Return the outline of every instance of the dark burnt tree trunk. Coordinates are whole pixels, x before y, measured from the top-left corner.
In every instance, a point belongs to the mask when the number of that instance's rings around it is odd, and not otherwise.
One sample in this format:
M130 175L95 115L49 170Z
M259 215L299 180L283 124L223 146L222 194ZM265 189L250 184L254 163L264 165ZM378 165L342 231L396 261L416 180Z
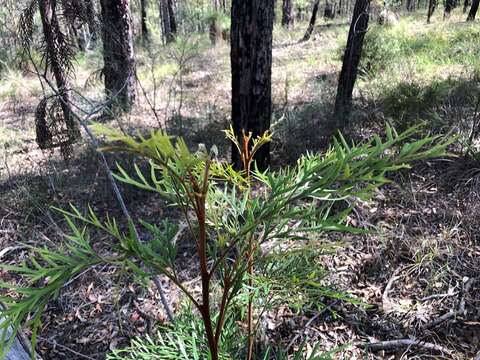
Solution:
M168 0L167 5L168 5L168 9L170 24L170 29L174 37L176 36L177 32L177 25L175 13L175 9L174 0Z
M166 44L173 42L175 38L174 34L171 28L170 11L169 12L168 0L160 0L160 4L159 8L160 12L160 17L164 39Z
M444 16L444 20L445 19L450 17L451 12L455 6L455 1L453 0L445 0Z
M365 34L368 28L370 0L356 0L349 32L346 48L343 57L343 62L338 84L335 106L335 118L341 127L344 125L350 113L352 105L352 95L358 72L358 67L360 62Z
M476 14L478 10L480 0L473 0L472 3L467 19L467 21L473 21L475 20Z
M98 26L97 28L96 13L95 8L93 2L93 0L85 0L85 4L87 16L88 25L89 37L90 37L89 42L89 48L94 47L97 41L98 36L97 32Z
M103 22L103 27L104 67L105 89L108 96L112 97L112 104L110 108L114 111L122 110L126 112L130 111L135 99L135 65L133 43L132 23L129 0L101 0L101 7Z
M293 1L291 0L283 0L282 9L282 26L287 27L285 28L290 28L292 27L294 22L293 11Z
M147 0L140 0L140 4L141 22L141 31L142 39L146 44L149 40L149 33L147 23Z
M305 34L302 40L303 41L308 41L310 38L313 32L315 26L319 8L319 4L320 0L316 0L313 7L312 14L309 25Z
M62 34L56 11L56 0L40 0L38 1L45 43L46 56L48 60L46 65L53 76L56 84L58 93L60 98L62 111L66 127L71 140L78 138L80 134L70 109L70 102L69 83L67 73L68 69L64 65L66 62L64 57L69 56L62 53L65 43L62 39L66 36Z
M241 139L243 130L246 133L251 132L255 138L261 135L270 128L272 109L271 90L273 11L274 0L233 0L231 18L231 60L232 82L232 123L235 134ZM257 154L255 159L260 170L268 167L270 160L270 151L267 143ZM242 167L237 151L233 147L232 160L237 169Z
M463 13L466 13L468 9L468 8L470 5L469 0L464 0L463 9Z
M435 10L437 4L437 0L429 0L428 10L427 19L427 24L430 24L431 20L431 16L432 17Z

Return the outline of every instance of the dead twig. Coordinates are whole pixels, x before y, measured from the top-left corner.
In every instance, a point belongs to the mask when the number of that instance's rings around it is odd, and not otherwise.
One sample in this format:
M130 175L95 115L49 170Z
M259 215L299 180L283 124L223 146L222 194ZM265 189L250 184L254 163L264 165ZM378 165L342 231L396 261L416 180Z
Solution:
M49 339L38 336L38 339L51 344L52 346L57 347L65 351L67 351L74 355L75 355L81 358L91 360L95 360L95 358L89 356L78 352L64 345L62 345L58 343L54 340Z
M319 317L329 310L339 302L339 300L337 300L330 305L326 307L312 317L305 325L302 331L295 336L286 347L286 351L288 352L288 351L293 345L298 338L303 335L308 327Z
M465 296L469 291L471 287L477 279L473 278L470 279L465 277L462 281L462 285L461 290L459 294L459 300L457 308L449 311L443 315L424 325L422 328L424 330L432 328L452 318L459 316L463 316L466 314L465 303Z
M413 339L400 339L396 340L384 341L373 343L364 343L360 345L372 351L389 350L405 347L417 347L433 351L444 353L453 356L453 351L449 349L439 345Z
M459 294L458 292L451 292L447 293L439 294L434 294L418 299L419 302L424 302L437 299L443 299L447 297L455 296Z

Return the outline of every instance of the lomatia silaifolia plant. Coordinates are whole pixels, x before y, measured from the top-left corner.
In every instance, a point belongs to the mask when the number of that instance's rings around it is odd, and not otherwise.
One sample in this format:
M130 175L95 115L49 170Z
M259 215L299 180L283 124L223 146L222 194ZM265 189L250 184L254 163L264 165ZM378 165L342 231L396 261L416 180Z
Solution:
M332 231L357 232L343 223L355 204L355 199L369 199L377 188L388 182L386 173L408 167L413 161L443 155L450 141L435 137L411 140L418 130L414 128L400 134L387 125L385 139L376 136L368 142L350 145L340 134L325 154L308 154L300 158L296 165L276 171L259 171L254 164L255 152L272 138L269 133L253 140L251 134L245 134L241 143L231 129L225 135L234 142L240 154L244 168L239 172L226 162L218 160L216 148L208 150L201 146L197 152L191 152L184 141L159 131L152 132L148 138L127 136L118 131L98 126L96 132L105 136L112 145L102 150L130 153L149 161L149 171L145 174L136 164L132 174L119 165L116 178L126 184L158 194L180 210L195 248L201 291L200 296L184 283L177 273L177 252L175 240L178 227L171 219L155 224L130 219L122 226L112 218L101 220L91 208L85 215L74 207L67 211L61 210L71 231L62 250L32 248L32 257L18 266L0 265L4 269L22 275L29 285L21 287L10 284L0 285L16 296L0 298L8 307L0 313L7 321L1 325L5 331L8 325L16 331L24 324L32 328L32 340L35 345L42 312L49 300L57 296L66 282L91 266L105 263L128 269L136 275L148 279L154 274L165 276L181 290L202 319L205 342L203 349L211 360L222 359L221 344L225 323L233 321L242 322L245 341L241 357L248 359L258 358L254 344L263 308L280 298L286 303L286 291L311 291L311 284L318 280L315 274L306 272L304 261L299 261L301 268L289 267L290 275L283 273L279 282L278 260L311 257L320 245L315 240L320 232ZM103 255L92 250L89 228L104 232L111 240L111 255ZM138 236L147 232L151 233L148 241ZM237 311L239 304L244 304L246 311ZM344 206L332 206L340 201Z

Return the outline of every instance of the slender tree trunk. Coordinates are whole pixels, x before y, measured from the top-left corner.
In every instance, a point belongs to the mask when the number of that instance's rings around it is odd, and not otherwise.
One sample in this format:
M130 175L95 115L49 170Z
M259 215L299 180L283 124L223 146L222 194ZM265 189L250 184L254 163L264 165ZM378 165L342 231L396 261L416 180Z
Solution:
M313 7L312 14L309 25L305 34L302 40L303 41L308 41L310 38L313 32L316 22L318 12L319 8L319 4L320 0L316 0Z
M110 108L115 111L120 110L127 112L130 111L135 99L135 65L133 43L132 23L129 0L101 0L101 6L103 21L103 26L104 66L105 88L107 95L115 97L115 101Z
M477 10L478 12L479 4L480 0L473 0L472 3L467 19L467 21L474 21L476 16Z
M273 15L273 0L233 0L231 18L231 60L232 82L232 122L235 133L241 141L243 131L247 134L251 131L254 137L262 135L265 131L269 130L272 112L271 87L272 47ZM257 164L260 169L264 169L268 167L270 161L269 146L265 145L260 149L255 158ZM232 155L232 161L236 168L241 169L242 164L237 151L233 148Z
M464 0L463 11L463 13L466 13L470 4L469 5L469 0Z
M80 134L77 124L75 122L70 110L70 102L69 83L66 70L62 65L64 55L59 52L62 46L59 42L61 31L56 12L56 0L39 0L39 7L43 31L46 47L46 51L49 61L50 71L54 77L59 95L61 98L61 106L64 119L70 140L78 138Z
M444 17L444 19L449 18L451 13L451 12L455 6L454 0L445 0Z
M291 28L292 27L294 22L293 11L293 5L292 0L283 0L282 9L282 26L287 28Z
M431 20L431 16L432 17L435 10L437 4L437 0L429 0L428 12L427 17L427 24L430 24Z
M160 0L160 14L162 26L163 35L166 43L170 43L174 41L174 35L171 28L171 24L169 7L168 0Z
M352 95L358 72L358 67L360 62L365 34L368 28L370 0L356 0L349 32L348 37L347 44L343 58L343 62L339 80L335 105L335 119L342 125L344 125L350 113L352 105Z
M177 35L178 28L177 25L175 13L175 9L174 0L168 0L168 9L170 24L170 29L174 37Z
M146 44L149 40L149 33L147 23L147 0L140 0L141 23L141 31L142 39Z

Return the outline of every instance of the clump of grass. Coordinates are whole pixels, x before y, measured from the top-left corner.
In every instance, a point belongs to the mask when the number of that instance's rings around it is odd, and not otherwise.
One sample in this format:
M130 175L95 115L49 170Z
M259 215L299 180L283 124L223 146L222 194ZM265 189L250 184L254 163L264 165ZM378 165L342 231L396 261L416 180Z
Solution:
M477 55L480 51L480 44L477 40L480 36L480 29L476 26L468 24L456 24L448 23L444 25L439 25L428 29L422 24L409 19L403 19L396 25L391 27L375 26L368 32L365 39L362 66L365 73L375 77L378 73L398 71L405 63L415 64L417 72L430 72L441 66L463 65L477 67L480 63Z
M39 83L37 78L28 79L24 76L20 70L15 69L11 68L7 68L2 74L2 80L0 83L0 100L7 101L18 101L25 100L37 94L41 94L41 87Z
M448 77L450 78L430 82L425 84L418 81L409 81L401 82L395 86L388 89L387 90L379 103L382 110L386 116L395 120L399 125L406 126L410 125L419 119L428 121L430 129L438 130L455 125L460 125L463 120L468 117L467 114L473 111L480 95L480 89L478 81L475 77L467 79L459 77Z

